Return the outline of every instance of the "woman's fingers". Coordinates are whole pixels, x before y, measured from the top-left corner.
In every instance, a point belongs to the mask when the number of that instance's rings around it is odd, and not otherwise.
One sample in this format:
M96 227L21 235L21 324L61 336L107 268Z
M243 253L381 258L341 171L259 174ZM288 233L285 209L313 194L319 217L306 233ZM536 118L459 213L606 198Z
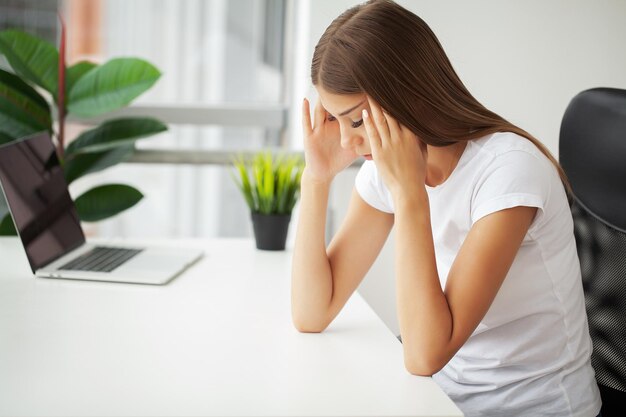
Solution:
M323 124L326 118L326 111L322 105L322 104L318 97L314 112L314 120L313 129L317 128Z
M376 154L378 149L382 146L382 142L378 131L376 126L371 117L366 109L363 109L362 113L363 121L366 131L369 140L370 146L374 154Z
M401 139L403 136L403 134L401 126L397 120L383 110L382 112L387 124L390 133L389 138L390 140L397 139Z
M390 136L389 126L380 106L375 100L368 96L369 106L371 111L370 118L373 122L374 127L375 126L382 141L388 141Z
M311 117L310 112L310 105L308 99L305 98L303 101L302 110L302 126L304 134L307 136L311 135L312 131Z

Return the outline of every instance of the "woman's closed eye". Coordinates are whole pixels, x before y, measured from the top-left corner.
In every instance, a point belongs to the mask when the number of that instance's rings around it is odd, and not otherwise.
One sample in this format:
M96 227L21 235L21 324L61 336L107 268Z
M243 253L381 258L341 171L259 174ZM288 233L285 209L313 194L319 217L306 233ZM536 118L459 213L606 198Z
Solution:
M356 121L351 121L351 127L354 128L359 128L363 123L363 119ZM331 122L338 120L333 116L331 114L327 114L327 121L330 122Z
M363 123L363 119L360 120L351 122L351 126L352 128L356 128L360 127Z

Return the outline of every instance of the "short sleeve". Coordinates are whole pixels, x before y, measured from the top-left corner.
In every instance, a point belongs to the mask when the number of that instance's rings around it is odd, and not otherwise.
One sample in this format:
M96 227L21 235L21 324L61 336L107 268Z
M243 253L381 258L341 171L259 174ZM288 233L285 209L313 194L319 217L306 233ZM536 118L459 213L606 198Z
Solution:
M393 213L394 211L390 199L390 195L383 183L380 177L373 161L365 161L357 174L355 181L355 188L362 199L369 205L381 211L388 213Z
M537 207L539 210L534 222L535 225L543 215L553 180L552 176L557 174L551 162L542 154L536 154L521 150L514 150L495 156L480 175L473 194L471 209L471 224L492 213L502 210L519 206Z

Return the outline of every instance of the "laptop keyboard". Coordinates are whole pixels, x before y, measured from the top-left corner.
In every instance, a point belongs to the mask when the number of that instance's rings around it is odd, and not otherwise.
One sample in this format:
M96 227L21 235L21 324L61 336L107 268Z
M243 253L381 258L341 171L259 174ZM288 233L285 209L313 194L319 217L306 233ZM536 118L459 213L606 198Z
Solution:
M142 251L142 249L134 249L107 247L100 247L98 246L60 267L59 270L74 270L87 271L110 272Z

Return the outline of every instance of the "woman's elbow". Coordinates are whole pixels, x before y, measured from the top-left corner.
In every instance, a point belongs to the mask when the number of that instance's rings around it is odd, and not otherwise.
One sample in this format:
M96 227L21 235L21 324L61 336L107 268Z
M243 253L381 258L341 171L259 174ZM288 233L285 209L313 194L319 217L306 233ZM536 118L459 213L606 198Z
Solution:
M321 333L325 328L326 327L318 326L313 326L305 324L299 323L295 323L294 321L294 326L298 332L303 333Z
M320 333L325 330L328 324L320 321L313 320L308 317L303 317L292 314L292 322L296 330L302 333Z
M438 361L425 359L418 360L414 358L410 358L405 355L404 360L405 367L408 372L413 375L417 376L421 376L430 377L440 371L443 367Z

